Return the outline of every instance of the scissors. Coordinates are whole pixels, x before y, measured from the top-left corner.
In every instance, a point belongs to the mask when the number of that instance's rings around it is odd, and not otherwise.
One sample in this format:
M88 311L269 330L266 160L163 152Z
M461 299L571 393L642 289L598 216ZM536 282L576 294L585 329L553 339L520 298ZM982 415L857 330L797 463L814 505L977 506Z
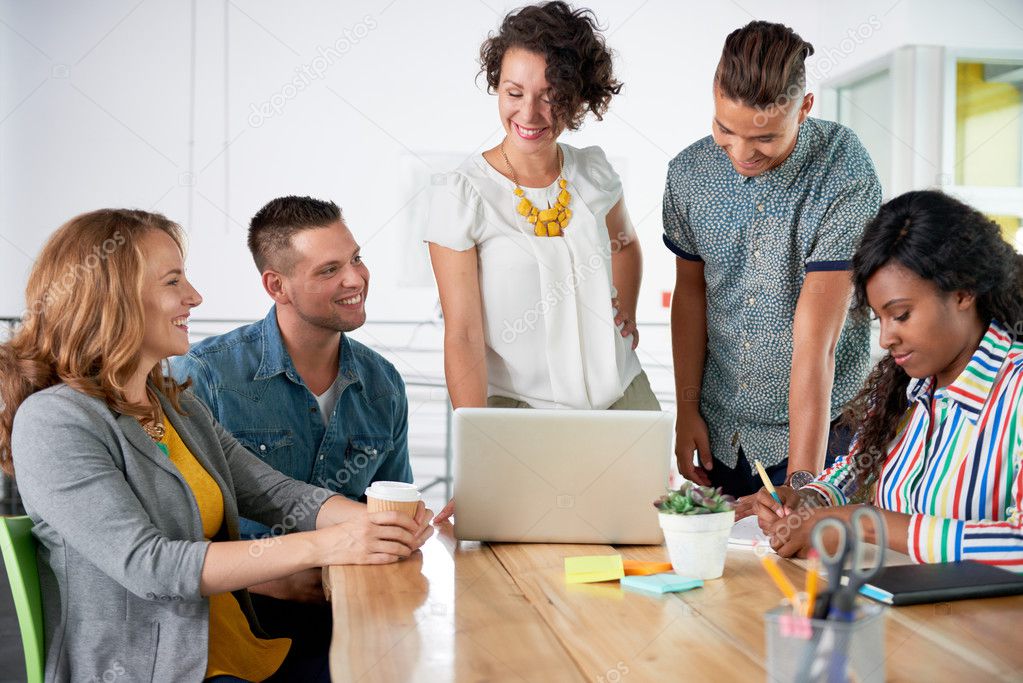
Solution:
M827 590L820 592L814 605L814 610L811 616L816 619L823 619L827 617L832 597L837 589L841 584L841 577L849 551L849 542L850 532L849 525L843 521L832 518L825 518L816 524L811 533L811 543L817 552L826 573L828 584ZM828 552L824 542L825 534L831 531L836 538L836 543L834 552Z
M829 618L852 622L856 597L861 587L877 575L884 566L884 557L887 544L886 526L882 515L873 507L861 506L854 511L848 523L834 518L826 518L817 523L811 533L811 543L818 553L827 574L828 590L820 595L814 607L814 618ZM867 562L868 544L863 540L868 520L874 531L877 550L873 561ZM833 551L829 553L825 539L829 534L838 539ZM846 576L846 585L842 585L842 575ZM845 572L847 561L850 566Z
M814 607L814 618L825 618L839 622L852 622L855 618L855 601L861 587L877 575L883 567L887 540L886 526L883 516L873 507L863 506L855 509L848 523L834 518L826 518L817 523L811 533L811 543L818 553L827 573L828 591L820 596ZM812 652L816 649L818 655L830 649L831 655L827 664L827 681L832 682L847 680L849 639L848 631L829 629L822 636L820 648L811 648L807 653L799 680L806 680L817 672ZM872 561L867 562L866 524L868 520L874 531L877 550ZM830 532L838 541L830 553L824 539ZM845 571L847 560L851 566ZM843 575L847 581L842 585Z

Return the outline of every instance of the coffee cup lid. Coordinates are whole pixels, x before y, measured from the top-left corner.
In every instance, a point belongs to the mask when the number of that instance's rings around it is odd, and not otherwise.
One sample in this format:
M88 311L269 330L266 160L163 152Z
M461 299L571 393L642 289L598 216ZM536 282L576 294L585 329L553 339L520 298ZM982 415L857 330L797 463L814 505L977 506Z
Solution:
M422 498L417 487L413 484L401 482L383 481L378 481L373 483L366 491L366 495L380 500L384 500L400 502L409 502L418 501Z

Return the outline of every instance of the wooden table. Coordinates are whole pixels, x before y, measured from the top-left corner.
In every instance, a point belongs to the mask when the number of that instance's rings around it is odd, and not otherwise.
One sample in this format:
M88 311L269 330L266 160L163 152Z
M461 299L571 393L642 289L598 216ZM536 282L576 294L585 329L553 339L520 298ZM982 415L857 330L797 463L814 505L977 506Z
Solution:
M603 683L691 680L766 680L763 613L779 603L779 595L750 549L729 550L724 576L694 591L660 596L623 589L616 583L566 585L563 561L566 556L619 553L629 559L667 561L664 547L531 544L487 544L455 541L448 523L409 560L386 566L336 566L325 569L325 584L333 602L334 629L330 657L332 680L442 683L446 681L585 681ZM887 609L886 622L886 670L888 681L1023 680L1023 641L1018 632L1023 619L1023 596ZM805 572L794 562L782 562L783 570L800 586Z

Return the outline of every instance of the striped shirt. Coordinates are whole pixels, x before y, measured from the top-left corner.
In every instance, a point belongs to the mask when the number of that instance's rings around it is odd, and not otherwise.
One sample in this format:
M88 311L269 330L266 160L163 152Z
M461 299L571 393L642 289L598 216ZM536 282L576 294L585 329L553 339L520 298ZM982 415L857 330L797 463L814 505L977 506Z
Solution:
M891 444L872 500L878 507L911 515L907 548L916 562L947 562L975 560L1023 573L1023 524L1019 511L1023 505L1023 343L1013 341L1004 327L993 321L964 371L949 386L936 389L934 377L912 380L907 389L910 405ZM806 487L822 494L830 505L845 505L855 493L855 444L848 458L843 457Z

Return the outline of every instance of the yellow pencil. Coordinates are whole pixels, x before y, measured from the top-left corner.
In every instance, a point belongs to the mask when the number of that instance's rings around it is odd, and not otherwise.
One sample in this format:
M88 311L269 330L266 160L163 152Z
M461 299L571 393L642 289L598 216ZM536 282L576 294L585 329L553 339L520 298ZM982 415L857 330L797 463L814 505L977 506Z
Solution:
M809 561L805 586L805 590L807 597L806 617L811 618L813 615L819 583L819 556L816 550L811 550L809 554Z
M773 555L765 555L761 560L762 565L786 598L789 600L792 605L796 605L798 600L795 589L793 585L780 569L777 564L777 556Z
M781 508L781 512L782 516L785 516L785 508L781 501L773 484L768 476L766 471L761 462L757 459L754 459L754 464L766 488L774 500L778 503Z

